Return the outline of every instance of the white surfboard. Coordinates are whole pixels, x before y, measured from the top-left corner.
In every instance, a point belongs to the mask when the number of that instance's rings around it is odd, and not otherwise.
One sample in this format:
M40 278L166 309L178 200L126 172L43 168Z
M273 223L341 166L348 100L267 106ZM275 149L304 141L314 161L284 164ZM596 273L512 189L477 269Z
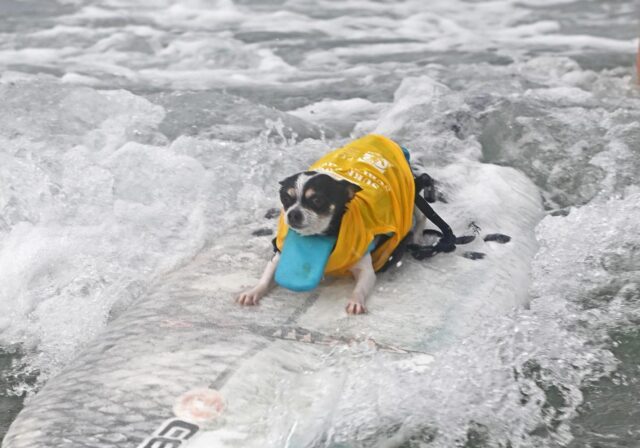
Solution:
M123 313L62 372L48 382L16 418L2 445L7 448L56 447L262 447L369 446L366 441L380 437L381 428L399 428L411 409L403 409L399 383L427 371L445 350L472 336L485 317L501 314L526 303L530 262L537 248L533 230L542 215L539 193L526 177L514 169L466 161L432 173L441 183L447 202L433 205L458 236L478 233L474 242L418 263L406 256L401 267L380 275L365 316L347 316L344 307L354 283L349 279L327 280L313 293L296 293L276 288L257 308L239 307L231 297L258 279L268 254L255 255L256 238L247 238L251 229L239 228L184 268L163 279L152 292ZM506 244L482 241L484 235L499 232L513 238ZM466 252L485 253L484 259L473 260L462 256Z

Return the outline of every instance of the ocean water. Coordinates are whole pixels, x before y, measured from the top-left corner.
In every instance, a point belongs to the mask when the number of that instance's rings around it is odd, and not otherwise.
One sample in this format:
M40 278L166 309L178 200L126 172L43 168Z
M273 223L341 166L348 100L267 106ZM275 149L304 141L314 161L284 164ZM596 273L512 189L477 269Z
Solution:
M520 293L528 303L487 320L465 342L442 358L418 388L399 389L393 405L425 418L407 418L403 431L412 434L404 446L514 446L626 447L640 445L640 335L637 329L640 315L640 99L633 64L638 43L638 12L633 1L503 0L372 1L108 0L6 0L0 3L0 278L0 424L4 433L24 400L28 400L159 279L184 266L236 225L263 225L265 210L277 206L277 180L306 166L313 155L367 132L383 133L421 152L421 162L437 171L467 160L515 167L538 187L546 215L535 228L539 248ZM349 440L348 428L336 428L336 438L351 446L393 446L396 431L381 424L377 431ZM354 388L352 401L367 402Z

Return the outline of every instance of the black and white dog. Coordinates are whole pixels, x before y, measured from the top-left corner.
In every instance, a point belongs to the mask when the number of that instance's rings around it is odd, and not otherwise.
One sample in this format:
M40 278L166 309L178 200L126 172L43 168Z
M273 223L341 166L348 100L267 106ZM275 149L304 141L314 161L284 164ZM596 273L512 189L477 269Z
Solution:
M337 236L340 230L341 223L350 201L361 191L361 187L353 183L324 172L306 171L288 177L280 182L280 197L286 224L302 235L322 235ZM416 203L413 214L413 231L409 233L390 259L397 263L407 245L411 243L424 250L425 246L416 245L420 240L426 225L426 216L442 230L442 237L436 246L427 246L434 252L447 252L455 249L455 237L449 226L433 211L420 193L432 178L424 174L414 178L416 185ZM361 314L366 312L366 300L371 293L375 284L376 277L370 252L365 254L349 270L357 282L346 306L347 314ZM277 251L267 265L257 285L236 297L236 302L242 305L257 305L275 284L274 277L281 254Z

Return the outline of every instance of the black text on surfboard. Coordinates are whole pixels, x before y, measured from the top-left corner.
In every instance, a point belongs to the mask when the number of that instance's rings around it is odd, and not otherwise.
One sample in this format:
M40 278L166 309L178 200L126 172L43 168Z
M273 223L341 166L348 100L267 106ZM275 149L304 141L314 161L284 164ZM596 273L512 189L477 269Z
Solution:
M184 443L196 433L200 428L196 425L176 418L165 421L159 429L155 431L153 435L144 440L137 448L177 448L182 447Z

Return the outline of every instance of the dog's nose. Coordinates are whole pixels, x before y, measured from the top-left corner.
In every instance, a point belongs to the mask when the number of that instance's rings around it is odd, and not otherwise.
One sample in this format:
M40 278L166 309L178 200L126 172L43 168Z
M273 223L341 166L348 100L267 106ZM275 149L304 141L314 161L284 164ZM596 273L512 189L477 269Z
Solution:
M289 224L294 227L300 226L301 225L303 220L303 215L302 213L299 209L295 208L291 210L290 210L287 215Z

